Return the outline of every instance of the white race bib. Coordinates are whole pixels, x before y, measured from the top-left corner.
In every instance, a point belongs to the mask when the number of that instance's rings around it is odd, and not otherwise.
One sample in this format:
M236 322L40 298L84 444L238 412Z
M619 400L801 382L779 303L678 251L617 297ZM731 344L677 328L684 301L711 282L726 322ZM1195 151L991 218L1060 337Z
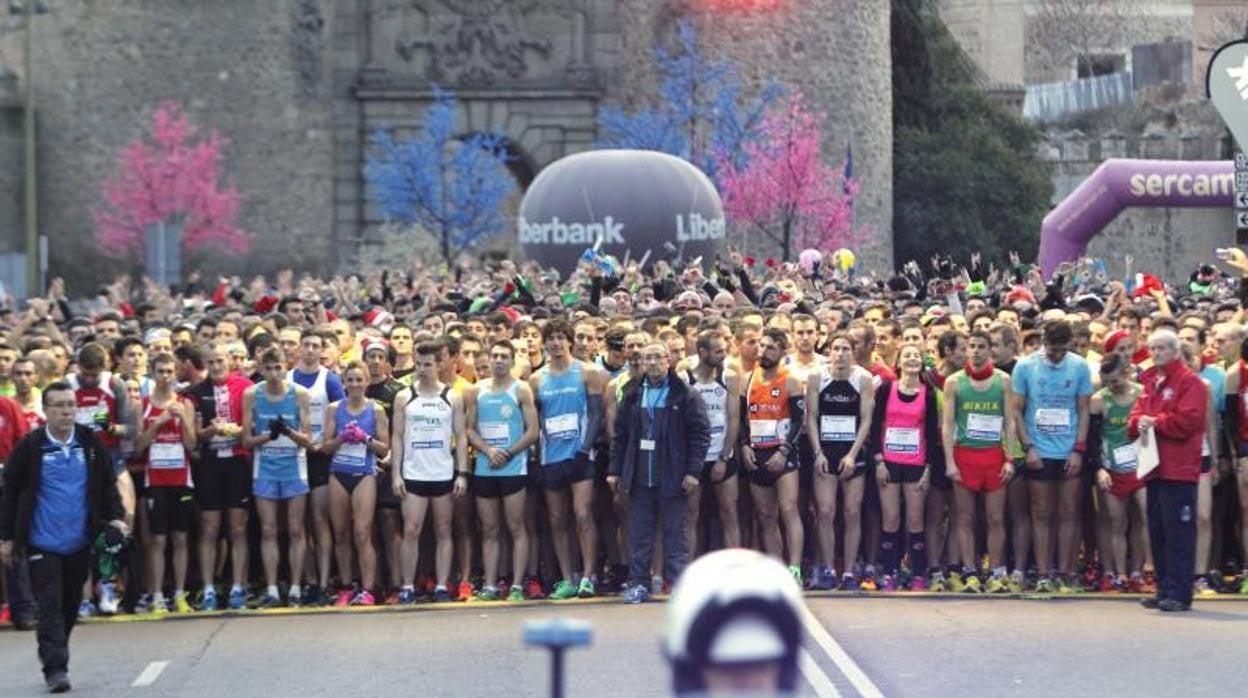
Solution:
M293 440L286 435L281 435L277 439L266 442L261 445L261 449L268 455L279 458L291 457L297 453L297 447Z
M413 439L410 447L417 450L430 449L438 449L449 448L442 438L442 428L438 425L430 426L418 426L413 431Z
M1116 471L1134 471L1137 466L1137 451L1135 443L1131 442L1113 449L1113 459Z
M579 416L575 412L546 418L544 423L547 438L553 440L569 440L578 438L580 434L580 427Z
M966 435L968 439L984 441L1000 441L1003 427L1003 415L990 415L972 412L967 414Z
M855 416L824 415L820 419L820 437L822 441L845 442L855 441L857 428Z
M488 442L491 446L506 446L510 444L510 428L508 423L504 422L481 422L479 425L479 432L482 438Z
M1060 435L1069 433L1071 429L1070 411L1065 408L1038 408L1035 413L1035 424L1040 433Z
M367 449L367 444L363 443L344 443L338 448L336 460L341 464L350 467L361 467L366 463Z
M918 453L920 442L920 429L916 428L888 427L885 432L884 450L892 453L905 454Z
M149 467L156 470L169 469L177 469L183 467L185 460L185 452L182 443L152 443L149 449Z
M752 443L765 443L777 441L778 435L778 420L749 419L750 435L750 439Z

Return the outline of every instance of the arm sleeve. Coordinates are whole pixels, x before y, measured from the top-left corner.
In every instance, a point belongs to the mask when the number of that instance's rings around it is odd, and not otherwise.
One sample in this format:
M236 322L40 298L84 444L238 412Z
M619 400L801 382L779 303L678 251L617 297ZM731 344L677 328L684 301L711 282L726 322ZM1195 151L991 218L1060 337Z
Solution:
M590 295L589 303L595 307L598 307L603 291L603 281L601 276L594 275L596 276L591 276Z
M737 275L741 291L751 303L756 306L759 305L759 299L753 285L752 281L750 280L748 271L743 267L737 271Z
M1185 439L1193 434L1204 430L1206 426L1206 412L1209 402L1207 390L1204 384L1193 374L1186 384L1175 388L1179 396L1173 409L1161 411L1155 416L1157 420L1154 429L1162 436L1174 439Z
M891 382L883 381L880 386L876 389L872 423L865 449L868 455L868 459L873 458L874 454L882 452L883 424L887 407L887 397L891 388Z
M15 532L17 509L21 491L26 486L24 482L27 470L29 439L22 439L15 448L9 459L3 472L4 484L2 490L3 496L0 500L0 540L12 540Z
M586 427L581 446L583 450L587 450L596 442L603 425L604 413L603 397L600 393L587 396L587 414Z
M801 437L805 430L805 421L804 396L798 395L789 395L788 402L790 425L789 435L786 440L791 449L797 449L800 442Z
M105 521L120 520L124 519L125 515L116 479L113 473L111 455L98 441L95 446L97 462L101 469L103 506L101 510L104 515Z
M929 388L926 392L926 399L924 423L925 434L930 435L926 439L926 455L928 464L934 466L943 458L943 449L940 434L940 425L939 396L936 390Z
M1106 467L1102 460L1102 450L1103 426L1104 420L1103 415L1095 414L1090 416L1088 435L1086 439L1086 450L1083 458L1093 472Z

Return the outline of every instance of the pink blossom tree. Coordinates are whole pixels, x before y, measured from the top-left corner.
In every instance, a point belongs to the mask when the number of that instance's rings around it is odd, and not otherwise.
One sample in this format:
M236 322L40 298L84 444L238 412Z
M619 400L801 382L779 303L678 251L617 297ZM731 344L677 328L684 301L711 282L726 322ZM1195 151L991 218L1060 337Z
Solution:
M155 226L181 226L181 246L187 253L212 248L231 255L245 254L250 246L249 236L236 225L240 196L233 186L221 186L224 141L215 131L199 142L193 142L194 130L178 102L164 102L154 111L149 137L136 139L118 154L116 170L102 182L103 203L94 212L96 239L102 250L110 256L120 257L142 253L146 233Z
M800 94L795 94L767 114L761 123L759 137L746 145L746 166L738 168L729 159L722 162L721 192L728 217L739 225L760 232L780 246L784 260L789 260L795 250L811 248L827 252L859 242L864 235L854 226L852 205L859 186L843 168L834 168L824 160L821 149L824 134L819 124L823 117L809 111Z

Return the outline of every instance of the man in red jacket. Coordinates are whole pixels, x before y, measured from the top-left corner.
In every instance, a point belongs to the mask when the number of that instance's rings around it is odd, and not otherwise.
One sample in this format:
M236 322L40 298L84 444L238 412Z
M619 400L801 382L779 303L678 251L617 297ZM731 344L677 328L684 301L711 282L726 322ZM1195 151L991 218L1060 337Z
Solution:
M1195 507L1209 395L1202 380L1186 366L1181 357L1179 338L1171 330L1159 330L1149 335L1148 348L1154 364L1142 377L1143 390L1130 415L1128 429L1130 438L1156 439L1160 465L1147 478L1147 513L1149 533L1158 581L1157 597L1143 600L1143 606L1169 612L1190 610L1192 596L1192 576L1196 543Z

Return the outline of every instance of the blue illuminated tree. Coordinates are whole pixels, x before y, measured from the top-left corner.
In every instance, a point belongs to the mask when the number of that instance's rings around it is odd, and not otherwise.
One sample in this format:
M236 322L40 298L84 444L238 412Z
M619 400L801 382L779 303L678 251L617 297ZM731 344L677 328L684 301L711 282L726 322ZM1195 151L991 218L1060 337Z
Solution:
M631 113L615 107L604 107L599 115L600 147L656 150L683 158L700 168L719 186L719 163L729 160L739 168L746 166L746 145L755 138L767 108L783 91L777 84L768 82L753 101L742 99L741 80L734 64L727 61L712 61L705 57L697 46L696 30L688 19L678 22L675 50L657 47L653 53L660 76L659 98L655 104Z
M365 176L386 219L418 225L438 238L443 259L450 264L460 252L506 229L509 225L502 206L516 190L516 182L507 170L508 155L505 138L500 134L479 132L457 138L455 130L456 99L453 94L434 87L435 101L425 112L419 134L411 139L397 140L387 129L379 129L371 136L372 149L365 167Z

